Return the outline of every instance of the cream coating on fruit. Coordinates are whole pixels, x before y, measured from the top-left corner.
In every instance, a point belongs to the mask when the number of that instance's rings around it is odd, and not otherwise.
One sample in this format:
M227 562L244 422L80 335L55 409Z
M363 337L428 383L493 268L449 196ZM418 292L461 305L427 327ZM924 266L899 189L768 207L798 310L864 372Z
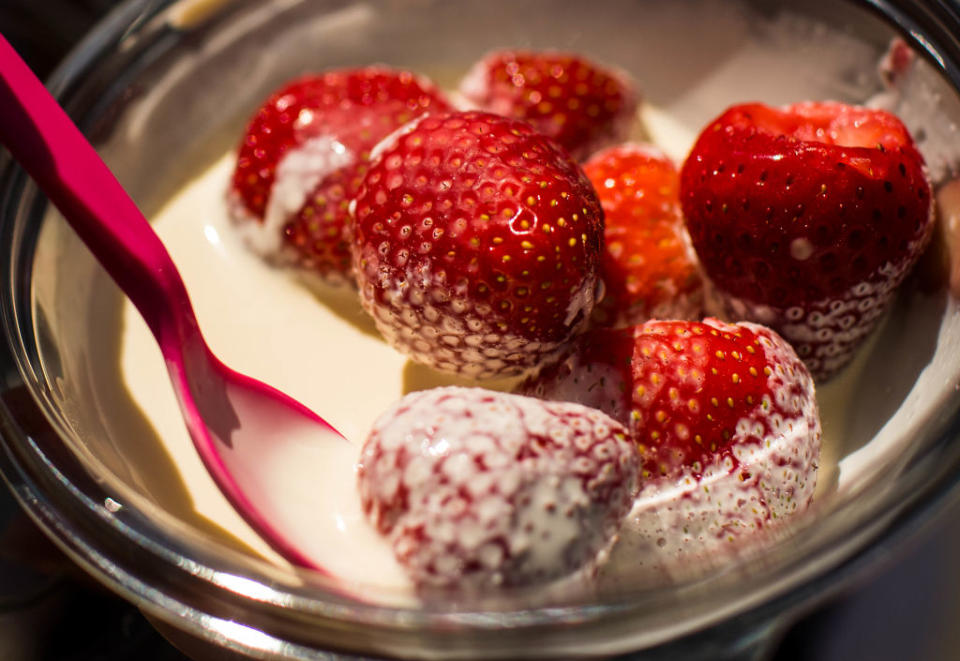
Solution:
M320 135L308 139L284 153L277 165L274 179L262 221L255 220L238 200L230 200L236 219L236 227L247 245L253 252L276 264L287 264L295 261L295 253L284 241L284 231L288 222L303 206L312 190L329 175L355 162L355 155L332 135ZM236 198L236 192L230 191L228 195Z
M812 377L789 344L767 328L746 321L732 326L708 318L704 323L726 338L747 334L746 352L751 356L717 350L715 366L728 361L737 363L730 377L730 389L718 394L707 374L698 374L700 363L694 362L694 367L679 362L676 369L681 380L688 369L696 387L695 396L679 404L694 412L704 412L707 423L715 418L723 425L722 436L707 425L704 436L696 443L710 446L711 452L684 458L680 473L709 473L710 458L704 461L698 457L713 455L713 465L721 464L733 472L744 487L758 486L762 502L769 502L770 514L778 516L797 506L804 508L809 502L815 486L822 433ZM664 404L663 399L650 400L653 410L643 409L642 397L634 400L635 411L642 416L650 416L650 424L680 416L678 408L656 407ZM760 400L749 389L743 402L737 385L758 380L762 383ZM704 351L705 345L696 340L698 328L694 326L694 340L689 344L693 352ZM664 466L664 456L660 454L660 472L671 477L678 467ZM673 432L681 442L694 432L679 429L679 422ZM671 386L667 400L686 399ZM658 372L644 369L643 379L657 380ZM761 355L756 368L748 360L759 349ZM662 444L671 443L669 429L664 429ZM641 356L649 350L641 335ZM736 413L733 418L725 419L724 408ZM647 436L638 434L638 443L649 443ZM681 343L687 335L678 331L676 340ZM709 367L710 372L717 374L717 367ZM636 429L644 429L642 419ZM697 425L695 414L690 424ZM664 374L658 378L668 379L670 375Z
M631 533L626 547L616 549L617 562L630 562L623 554L643 553L642 563L676 576L691 568L714 565L741 552L750 536L761 531L769 531L787 516L804 511L812 502L817 483L822 437L822 431L812 378L787 344L762 335L757 345L763 348L765 360L775 366L766 378L775 401L765 398L758 407L737 420L729 448L705 465L683 466L676 472L661 476L654 475L644 482L629 517ZM763 334L770 331L754 324L741 324ZM796 381L796 387L786 387L792 381ZM769 410L779 411L773 415L765 414Z
M622 426L599 411L574 404L548 402L479 389L443 388L409 394L377 420L362 450L359 487L365 510L378 530L389 537L398 558L418 585L457 588L516 586L551 581L595 565L600 554L610 547L635 494L638 470L637 455Z
M806 509L812 500L816 484L820 437L801 425L797 427L784 427L782 434L773 435L761 443L737 444L733 450L734 461L728 457L705 467L698 473L687 469L679 477L656 478L645 483L630 514L631 528L639 539L657 543L657 558L664 564L708 556L725 548L736 551L732 542L744 543L745 536L773 525L783 517Z
M913 265L909 263L895 265L887 263L878 273L885 279L878 282L859 282L838 296L800 306L792 306L786 309L747 301L717 289L708 278L704 278L708 293L706 299L709 313L725 319L754 319L762 323L777 327L814 374L831 374L849 363L856 349L873 330L893 299L897 288Z

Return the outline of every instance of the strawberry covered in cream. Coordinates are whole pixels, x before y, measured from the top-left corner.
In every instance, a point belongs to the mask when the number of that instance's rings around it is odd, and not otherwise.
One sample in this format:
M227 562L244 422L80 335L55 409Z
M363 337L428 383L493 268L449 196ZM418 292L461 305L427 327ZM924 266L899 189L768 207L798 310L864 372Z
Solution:
M388 537L397 557L419 587L489 589L546 583L595 566L601 553L610 548L622 521L632 505L639 477L637 452L622 426L598 410L571 403L551 402L475 388L448 387L409 394L377 420L360 456L359 488L363 506L376 528Z
M642 534L663 540L669 551L682 551L688 545L700 550L772 525L776 520L807 507L814 494L822 433L811 375L790 346L772 330L748 322L732 325L709 318L702 322L680 321L653 321L621 330L598 329L585 335L568 358L548 368L521 389L538 397L575 401L605 411L627 427L641 457L642 483L633 521Z
M351 260L349 242L352 230L347 208L370 161L370 152L377 142L405 123L425 113L450 110L444 96L431 82L410 72L379 67L338 70L299 78L278 89L254 114L240 145L229 194L231 213L253 249L274 263L298 266L329 282L338 283L350 280Z

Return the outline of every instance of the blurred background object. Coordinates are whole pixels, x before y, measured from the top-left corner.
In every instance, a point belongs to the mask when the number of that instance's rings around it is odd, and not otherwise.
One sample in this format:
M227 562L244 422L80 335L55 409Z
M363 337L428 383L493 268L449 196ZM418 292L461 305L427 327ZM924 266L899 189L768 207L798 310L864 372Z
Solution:
M117 0L3 0L0 4L0 30L9 42L26 57L36 72L43 78L60 62L72 46L106 13L117 4Z

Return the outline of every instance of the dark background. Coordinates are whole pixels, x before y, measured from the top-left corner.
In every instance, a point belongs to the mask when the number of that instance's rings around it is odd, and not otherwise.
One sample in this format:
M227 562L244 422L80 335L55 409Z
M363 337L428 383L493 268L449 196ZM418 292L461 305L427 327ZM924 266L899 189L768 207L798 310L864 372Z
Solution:
M954 504L911 543L888 555L870 576L799 621L787 634L775 654L774 661L904 660L931 661L960 660L960 505ZM103 589L60 554L19 509L5 488L0 487L0 661L183 661L187 659L154 630L137 609ZM41 77L47 76L77 40L116 3L111 0L0 0L0 32L17 48Z

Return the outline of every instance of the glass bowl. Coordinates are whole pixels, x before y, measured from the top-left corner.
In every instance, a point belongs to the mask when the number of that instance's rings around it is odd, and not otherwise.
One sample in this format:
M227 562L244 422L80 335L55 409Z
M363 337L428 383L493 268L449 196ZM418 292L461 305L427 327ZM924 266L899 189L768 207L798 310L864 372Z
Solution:
M766 641L804 607L832 593L928 519L960 477L960 314L931 262L907 283L882 325L851 367L818 391L824 418L825 445L815 506L788 521L746 553L664 583L626 570L610 589L554 594L528 589L485 600L427 600L415 606L385 602L373 587L345 586L322 575L291 568L235 529L235 512L203 507L180 458L169 453L123 378L124 299L85 249L18 169L7 164L0 182L0 227L5 278L1 312L9 349L3 354L2 473L25 509L74 560L173 634L259 658L588 658L632 654L646 658L703 658L762 653ZM412 68L451 88L474 60L494 47L517 46L578 50L627 70L638 80L648 105L643 119L649 133L675 146L678 160L689 137L730 103L751 100L778 103L821 98L863 103L883 93L916 134L936 180L947 181L960 154L956 125L960 118L960 17L946 2L814 2L599 0L590 3L525 0L461 3L425 0L355 2L308 0L164 1L134 0L118 6L60 67L49 85L145 212L152 216L180 189L235 146L251 110L281 82L309 70L376 63ZM902 37L923 57L897 95L883 88L876 67L894 37ZM216 274L187 274L188 287L205 287Z

